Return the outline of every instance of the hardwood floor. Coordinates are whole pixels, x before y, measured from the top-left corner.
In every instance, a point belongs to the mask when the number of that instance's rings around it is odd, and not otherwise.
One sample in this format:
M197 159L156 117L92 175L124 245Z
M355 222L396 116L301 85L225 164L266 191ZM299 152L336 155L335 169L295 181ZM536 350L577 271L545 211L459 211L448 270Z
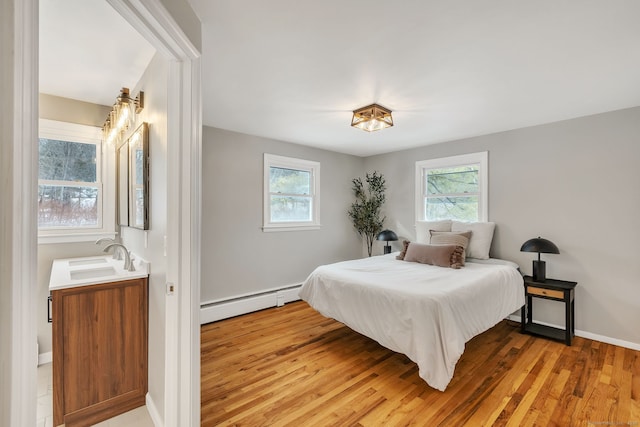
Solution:
M640 352L577 337L570 348L562 343L520 334L516 323L504 321L467 343L466 350L457 365L454 377L445 393L432 389L418 375L418 367L405 356L389 350L333 320L324 318L303 302L295 303L205 325L201 329L202 351L202 425L273 426L478 426L499 425L528 426L555 426L640 425Z

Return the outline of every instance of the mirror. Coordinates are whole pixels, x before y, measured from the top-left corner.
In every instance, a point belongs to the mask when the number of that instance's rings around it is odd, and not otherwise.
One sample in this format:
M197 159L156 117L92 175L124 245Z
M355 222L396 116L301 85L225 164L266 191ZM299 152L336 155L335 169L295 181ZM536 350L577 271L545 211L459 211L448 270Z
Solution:
M129 196L129 190L128 192L129 182L128 172L129 166L129 148L128 141L125 142L117 148L117 190L118 200L117 204L118 214L118 224L122 226L129 226L129 204L128 200Z
M147 231L149 224L149 211L148 207L149 203L149 164L148 131L148 123L144 122L131 136L128 141L129 153L129 226L142 229Z

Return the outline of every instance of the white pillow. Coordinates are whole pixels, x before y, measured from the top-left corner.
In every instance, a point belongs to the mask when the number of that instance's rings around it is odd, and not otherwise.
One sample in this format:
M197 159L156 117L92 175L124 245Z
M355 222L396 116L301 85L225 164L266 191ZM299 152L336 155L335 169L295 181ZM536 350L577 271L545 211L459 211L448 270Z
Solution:
M451 227L451 231L472 231L470 242L466 250L467 257L481 259L489 259L489 253L493 237L495 226L495 222L482 222L468 223L456 221L452 221Z
M450 220L443 220L439 221L416 221L416 243L429 244L431 236L429 232L430 230L439 231L451 231L452 221Z

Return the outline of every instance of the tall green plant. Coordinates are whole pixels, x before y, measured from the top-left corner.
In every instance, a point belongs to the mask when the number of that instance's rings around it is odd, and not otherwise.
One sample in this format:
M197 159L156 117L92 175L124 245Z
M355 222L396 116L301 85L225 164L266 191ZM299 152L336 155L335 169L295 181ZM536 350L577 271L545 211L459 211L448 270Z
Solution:
M352 204L348 214L353 223L354 227L360 236L365 238L367 243L368 255L371 256L373 243L383 228L383 224L386 218L381 215L381 209L385 201L385 195L386 183L384 177L376 171L371 174L367 173L365 177L366 187L361 178L352 179L353 189L356 199Z

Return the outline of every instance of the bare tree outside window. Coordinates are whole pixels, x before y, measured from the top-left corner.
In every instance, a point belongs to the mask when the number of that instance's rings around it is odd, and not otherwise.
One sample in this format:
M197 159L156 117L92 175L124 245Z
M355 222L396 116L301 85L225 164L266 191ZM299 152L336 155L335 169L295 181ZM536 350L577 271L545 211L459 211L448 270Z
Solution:
M425 207L426 217L430 220L453 219L464 221L478 221L478 196L479 192L478 171L478 165L470 165L457 167L428 170L426 174L426 182L427 194L425 198Z
M286 221L312 221L311 172L304 170L299 170L276 167L270 167L270 184L271 221L275 222Z
M264 176L263 187L264 191L263 208L263 231L270 232L274 231L313 230L320 228L320 163L315 161L287 157L264 153Z
M434 221L447 219L467 222L488 221L488 151L416 161L415 213L416 220Z
M81 143L42 138L39 141L39 159L38 224L40 228L57 227L93 227L98 226L98 204L100 189L97 173L97 145L90 143Z

